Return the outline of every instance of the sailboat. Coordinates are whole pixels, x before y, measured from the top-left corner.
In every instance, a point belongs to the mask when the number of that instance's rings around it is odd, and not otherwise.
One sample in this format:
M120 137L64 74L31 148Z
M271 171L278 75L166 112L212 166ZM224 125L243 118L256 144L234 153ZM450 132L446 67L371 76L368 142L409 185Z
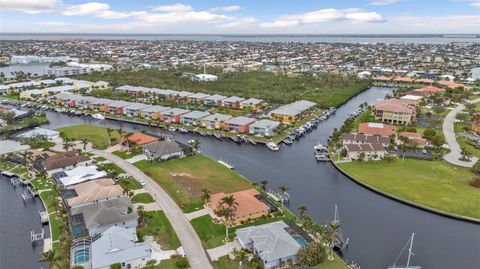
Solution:
M410 264L411 260L411 256L415 255L414 254L412 251L414 237L415 233L412 233L411 237L410 238L405 245L397 258L392 266L389 266L388 269L421 269L421 267L419 266L411 266ZM396 264L399 258L401 257L407 246L409 246L408 251L408 257L406 266L397 266Z
M335 215L334 220L330 222L329 228L332 230L333 234L332 242L333 248L336 251L340 251L348 246L349 241L348 237L345 241L342 230L337 205L335 205Z

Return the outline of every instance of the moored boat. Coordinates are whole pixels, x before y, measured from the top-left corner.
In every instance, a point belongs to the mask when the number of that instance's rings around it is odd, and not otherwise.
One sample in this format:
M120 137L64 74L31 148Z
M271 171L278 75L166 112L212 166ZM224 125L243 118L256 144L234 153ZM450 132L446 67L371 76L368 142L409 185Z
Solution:
M279 150L279 147L276 143L272 142L268 142L266 145L270 150L277 151Z
M106 118L104 116L98 113L97 114L93 114L92 117L93 118L100 120L104 120Z

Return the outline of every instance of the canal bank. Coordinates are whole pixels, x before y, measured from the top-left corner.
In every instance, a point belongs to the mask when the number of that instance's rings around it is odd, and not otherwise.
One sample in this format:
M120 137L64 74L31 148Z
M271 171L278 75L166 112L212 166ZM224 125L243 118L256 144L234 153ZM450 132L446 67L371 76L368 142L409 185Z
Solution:
M184 142L194 138L199 139L201 152L217 160L221 159L234 165L236 170L246 177L254 181L265 179L269 181L267 188L278 190L279 185L284 184L290 188L291 200L289 208L298 215L297 208L301 203L306 204L309 213L318 223L323 223L334 218L334 206L338 205L344 235L350 239L350 246L344 250L343 257L347 260L352 260L360 264L362 268L384 268L392 264L406 241L412 232L416 233L414 249L415 255L413 259L415 264L428 268L456 268L463 269L480 268L480 225L443 217L397 202L368 190L352 181L340 172L330 163L317 163L313 154L313 146L319 142L325 144L333 128L339 128L343 123L347 115L353 112L362 103L366 102L370 104L383 98L387 94L391 94L392 89L374 87L353 98L346 104L338 108L335 115L320 124L318 128L290 146L282 145L281 151L273 152L265 147L246 144L241 145L227 140L222 140L190 134L182 134L174 133L174 138ZM109 120L99 121L91 118L73 117L53 112L46 112L50 122L47 126L54 129L65 126L81 124L89 124L115 128L121 127L128 131L146 131L155 134L167 134L164 129L133 124L124 124Z

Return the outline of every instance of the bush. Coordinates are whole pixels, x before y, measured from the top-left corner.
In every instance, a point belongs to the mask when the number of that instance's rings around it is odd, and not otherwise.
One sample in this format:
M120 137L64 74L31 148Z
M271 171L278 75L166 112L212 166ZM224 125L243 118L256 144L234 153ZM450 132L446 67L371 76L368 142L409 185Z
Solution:
M476 174L476 175L480 175L480 160L478 160L474 165L472 168L472 172Z
M114 264L113 264L109 267L112 269L121 269L121 264L120 263L116 263Z
M411 132L416 133L417 131L415 127L408 127L404 130L407 132Z
M179 257L181 258L176 258L176 260L175 264L177 268L181 269L185 269L189 267L188 260L184 257Z

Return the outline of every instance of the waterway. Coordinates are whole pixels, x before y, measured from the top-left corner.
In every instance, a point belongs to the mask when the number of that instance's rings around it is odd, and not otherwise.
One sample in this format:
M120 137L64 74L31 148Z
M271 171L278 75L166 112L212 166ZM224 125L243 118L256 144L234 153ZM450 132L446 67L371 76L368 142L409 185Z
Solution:
M30 231L35 230L38 234L43 227L48 238L49 236L49 226L40 224L39 212L45 210L40 199L30 200L23 202L21 195L25 188L19 184L15 189L11 184L10 180L0 175L0 268L3 269L29 269L48 268L48 264L39 261L43 250L43 242L39 241L33 248L30 239Z
M333 128L339 128L348 114L352 112L363 102L371 104L393 91L387 88L372 87L349 101L338 109L336 114L321 124L318 129L290 146L282 146L280 151L272 152L264 146L241 145L228 141L219 141L213 138L187 134L174 134L175 138L184 142L195 137L200 140L202 152L216 159L223 159L235 165L236 170L251 180L269 179L269 188L276 189L283 183L290 188L291 200L289 207L293 212L302 203L306 205L311 216L320 223L333 219L335 203L338 205L344 235L350 239L350 246L343 253L345 259L355 261L363 268L385 268L393 263L411 234L415 232L414 254L413 263L424 268L449 269L473 269L480 268L480 225L470 223L444 217L402 204L372 192L358 185L340 173L329 163L317 163L314 159L312 147L319 141L325 143ZM47 115L50 121L49 128L80 124L91 124L117 128L122 125L124 129L132 131L144 130L154 133L165 133L163 129L154 128L133 124L124 124L108 120L100 121L90 118L73 117L49 111ZM391 171L396 174L402 171Z

